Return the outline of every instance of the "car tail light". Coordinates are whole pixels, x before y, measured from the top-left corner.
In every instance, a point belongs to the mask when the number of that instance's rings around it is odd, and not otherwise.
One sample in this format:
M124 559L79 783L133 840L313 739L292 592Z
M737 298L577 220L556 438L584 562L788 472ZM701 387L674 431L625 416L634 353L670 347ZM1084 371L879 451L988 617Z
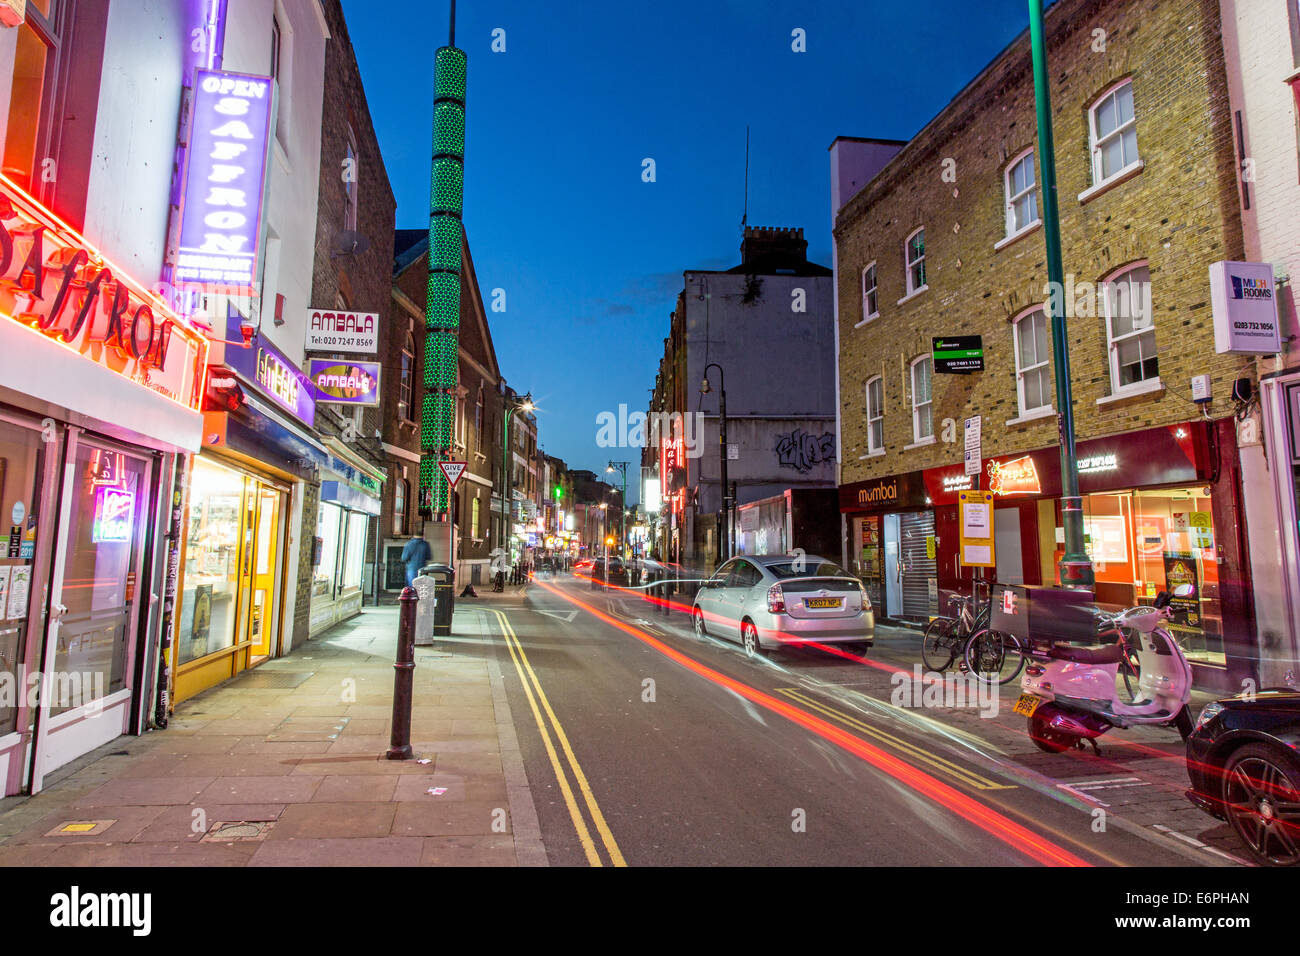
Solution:
M767 590L767 599L768 611L771 613L784 613L786 608L783 590L780 584L775 584Z
M1026 673L1031 676L1035 677L1039 676L1045 672L1045 667L1040 664L1030 662L1026 667Z

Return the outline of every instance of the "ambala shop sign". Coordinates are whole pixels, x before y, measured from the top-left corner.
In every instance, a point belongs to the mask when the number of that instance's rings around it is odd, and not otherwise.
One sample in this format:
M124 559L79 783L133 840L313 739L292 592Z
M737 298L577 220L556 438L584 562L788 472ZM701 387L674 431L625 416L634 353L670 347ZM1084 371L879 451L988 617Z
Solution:
M94 362L191 409L198 409L200 375L206 357L207 341L144 288L103 257L91 244L0 174L0 313L67 347Z
M201 69L197 70L175 265L175 280L252 295L256 278L273 94L271 78Z

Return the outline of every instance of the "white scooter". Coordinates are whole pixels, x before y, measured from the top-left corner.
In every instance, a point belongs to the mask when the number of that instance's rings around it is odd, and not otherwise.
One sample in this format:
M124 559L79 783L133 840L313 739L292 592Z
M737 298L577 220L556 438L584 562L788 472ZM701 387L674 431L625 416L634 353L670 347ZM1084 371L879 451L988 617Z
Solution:
M1193 731L1193 720L1188 706L1192 683L1192 668L1164 623L1172 618L1171 598L1192 598L1197 589L1186 583L1169 592L1162 592L1151 607L1136 607L1105 618L1103 632L1113 634L1116 642L1086 646L1056 643L1044 650L1033 649L1022 680L1022 693L1012 710L1027 717L1029 734L1040 749L1054 753L1081 746L1084 739L1099 753L1095 738L1114 727L1124 728L1144 724L1173 725L1184 739ZM1122 629L1136 630L1140 639L1138 691L1132 703L1120 700L1116 688L1119 667L1127 652Z

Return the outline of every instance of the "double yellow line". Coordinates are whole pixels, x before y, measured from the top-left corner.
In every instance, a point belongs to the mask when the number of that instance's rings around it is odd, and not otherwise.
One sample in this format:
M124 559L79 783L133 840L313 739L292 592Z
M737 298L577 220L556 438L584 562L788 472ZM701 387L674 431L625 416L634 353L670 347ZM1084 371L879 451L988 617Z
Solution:
M824 704L794 688L776 688L778 692L798 702L803 706L829 717L857 731L865 736L872 737L941 773L945 774L974 789L987 791L1016 789L1015 785L1000 784L959 765L876 728L836 708Z
M597 803L560 722L554 712L517 636L504 612L491 608L499 621L505 641L520 677L522 685L577 834L589 864L598 868L604 863L577 800L556 747L557 741L591 818L592 826L598 834L613 867L623 867L627 865ZM543 716L543 710L554 730L554 740Z

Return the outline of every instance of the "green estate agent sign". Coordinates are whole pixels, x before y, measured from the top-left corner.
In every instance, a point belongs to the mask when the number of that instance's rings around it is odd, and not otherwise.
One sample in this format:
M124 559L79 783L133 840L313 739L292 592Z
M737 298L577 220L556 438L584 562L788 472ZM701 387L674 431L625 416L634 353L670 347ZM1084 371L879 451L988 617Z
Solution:
M936 337L932 339L933 361L933 370L935 374L952 373L962 374L985 371L981 336L960 336Z

